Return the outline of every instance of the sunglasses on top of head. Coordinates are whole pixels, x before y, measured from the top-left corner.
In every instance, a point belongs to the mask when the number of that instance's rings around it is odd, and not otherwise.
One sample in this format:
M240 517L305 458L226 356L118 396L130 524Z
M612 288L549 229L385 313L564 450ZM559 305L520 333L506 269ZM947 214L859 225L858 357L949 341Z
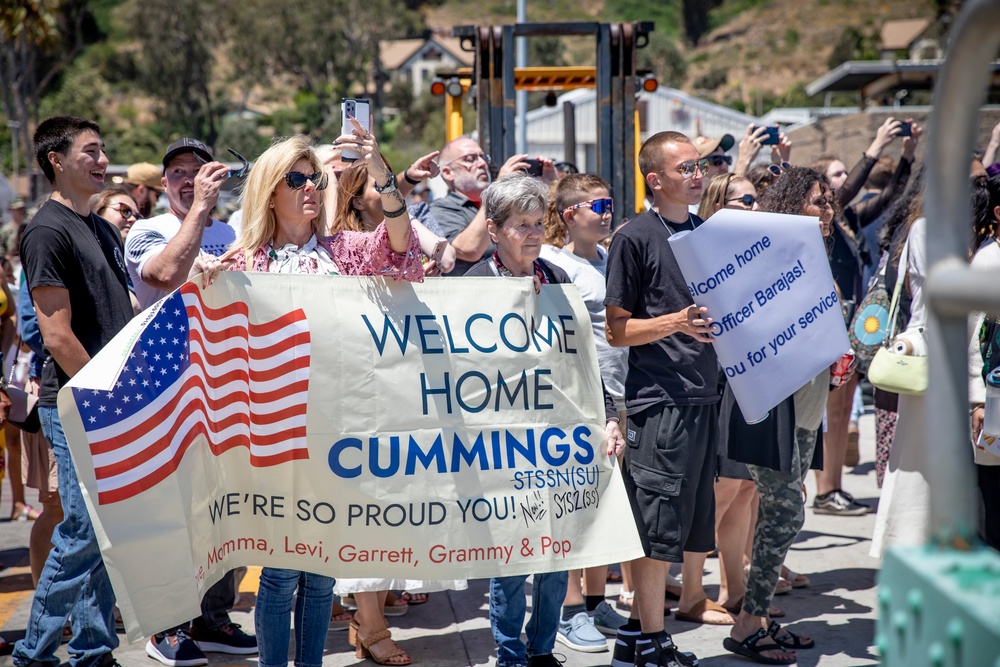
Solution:
M327 187L328 183L325 172L317 172L308 175L298 171L292 171L285 174L285 182L290 189L294 190L298 190L304 187L308 181L312 181L317 190L323 190Z
M235 177L240 178L246 176L250 169L250 164L247 159L231 148L227 148L228 152L235 156L241 163L240 167L236 169L230 169L227 175L227 179ZM206 164L209 162L196 153L193 153L201 164Z
M566 207L563 211L564 214L569 211L581 208L589 207L591 211L598 215L602 215L613 212L613 200L609 197L588 200Z
M774 175L779 176L785 171L791 169L792 165L787 162L782 162L779 164L772 164L768 166L769 171Z

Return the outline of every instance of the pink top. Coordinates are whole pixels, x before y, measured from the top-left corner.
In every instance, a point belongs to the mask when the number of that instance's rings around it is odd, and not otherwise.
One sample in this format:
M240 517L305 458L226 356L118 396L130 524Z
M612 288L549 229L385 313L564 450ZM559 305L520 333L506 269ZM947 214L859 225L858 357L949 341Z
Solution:
M310 241L300 249L305 252L295 263L299 273L313 274L322 273L349 275L387 276L399 281L422 282L424 275L418 238L414 230L410 229L410 240L407 252L403 254L393 252L390 246L387 230L383 221L373 232L342 231L332 236ZM278 252L288 252L289 246L275 252L270 242L254 251L248 269L245 251L239 250L232 255L233 264L228 269L236 271L275 272L272 265L278 258Z

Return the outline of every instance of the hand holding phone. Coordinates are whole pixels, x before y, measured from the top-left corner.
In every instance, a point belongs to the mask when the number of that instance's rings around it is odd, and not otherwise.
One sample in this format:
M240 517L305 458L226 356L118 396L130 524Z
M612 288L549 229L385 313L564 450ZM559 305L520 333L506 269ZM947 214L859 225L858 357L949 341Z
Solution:
M901 121L899 126L899 130L897 136L906 137L912 136L912 121Z
M342 101L342 134L350 134L353 127L349 119L351 117L361 124L366 132L370 132L370 120L371 116L370 107L370 100L364 99L344 98ZM354 149L344 148L342 151L342 160L346 162L351 162L356 161L363 156Z
M527 174L534 177L541 177L543 172L543 164L541 160L536 158L528 158L523 161L529 165L526 171Z
M780 130L778 126L765 126L765 134L761 136L761 145L778 145L780 141ZM760 126L754 126L751 133L755 132Z

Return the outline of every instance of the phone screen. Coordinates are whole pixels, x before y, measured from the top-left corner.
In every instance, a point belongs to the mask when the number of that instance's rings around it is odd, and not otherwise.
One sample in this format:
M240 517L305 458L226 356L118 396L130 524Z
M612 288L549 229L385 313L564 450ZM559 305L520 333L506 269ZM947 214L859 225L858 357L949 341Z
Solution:
M353 131L353 126L348 117L353 116L363 126L366 131L370 131L370 121L371 115L370 106L370 100L364 99L344 98L342 101L342 134L349 134ZM356 161L362 157L356 150L344 148L342 152L342 159L347 162Z

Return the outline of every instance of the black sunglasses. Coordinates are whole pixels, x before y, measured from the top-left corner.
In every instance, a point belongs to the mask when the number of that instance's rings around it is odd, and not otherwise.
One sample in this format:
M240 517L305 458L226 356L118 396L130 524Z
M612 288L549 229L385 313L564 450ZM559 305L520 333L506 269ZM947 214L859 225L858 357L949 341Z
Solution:
M240 168L236 169L230 169L227 175L227 179L235 177L240 178L244 177L250 171L250 164L247 159L231 148L227 148L228 152L235 156L242 163ZM197 153L193 153L201 164L207 164L208 161L203 158Z
M732 164L732 156L726 155L712 155L707 158L712 165L717 167L723 164L730 165Z
M325 172L316 172L310 175L297 171L292 171L285 174L285 182L291 190L297 190L303 188L308 181L312 181L317 190L323 190L327 187L328 183Z
M741 197L729 199L724 200L727 203L736 202L740 202L746 207L751 209L757 200L755 196L751 194L746 194Z

